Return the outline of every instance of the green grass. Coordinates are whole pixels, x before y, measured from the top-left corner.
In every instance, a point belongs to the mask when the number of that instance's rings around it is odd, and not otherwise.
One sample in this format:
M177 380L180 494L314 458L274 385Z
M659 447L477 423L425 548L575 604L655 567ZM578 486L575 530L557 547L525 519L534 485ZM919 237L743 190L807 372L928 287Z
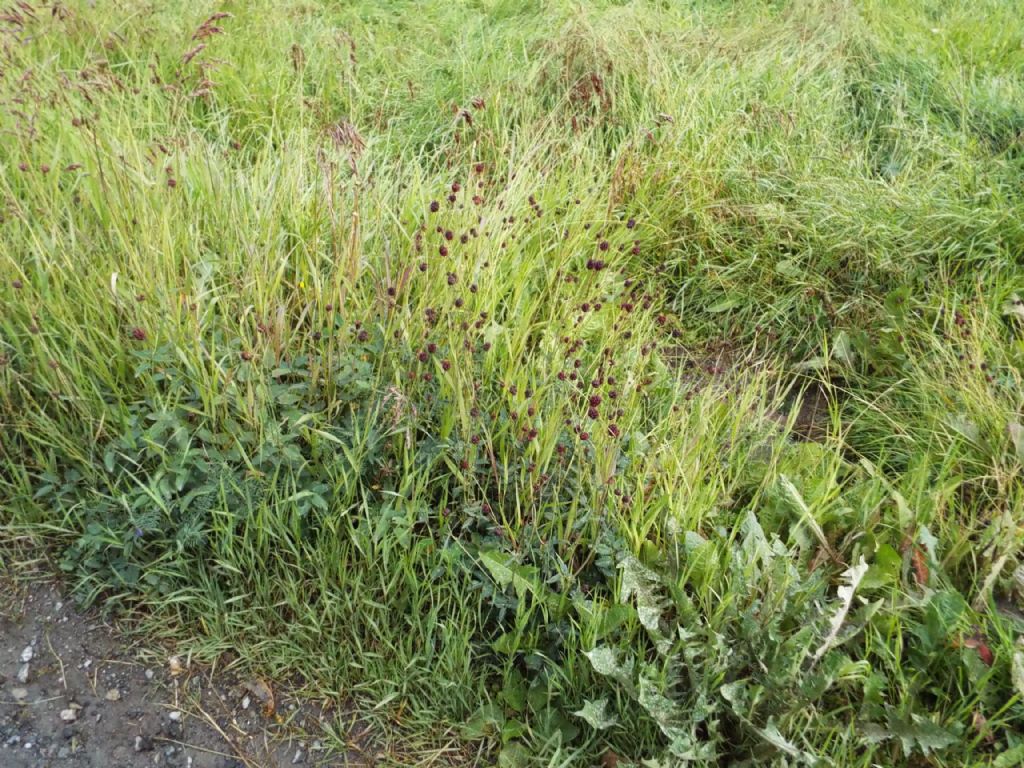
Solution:
M45 548L81 599L141 612L153 638L173 639L204 660L231 651L238 664L350 703L374 729L385 764L642 765L1014 766L1024 759L1024 265L1024 18L1011 0L807 2L338 2L282 0L216 4L99 2L14 6L0 22L0 525L10 560ZM808 431L800 394L827 404Z

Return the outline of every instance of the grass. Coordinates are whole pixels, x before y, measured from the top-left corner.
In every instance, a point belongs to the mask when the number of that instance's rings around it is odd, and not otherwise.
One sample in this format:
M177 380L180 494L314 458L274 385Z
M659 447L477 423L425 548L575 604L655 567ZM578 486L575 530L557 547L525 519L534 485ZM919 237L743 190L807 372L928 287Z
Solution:
M142 612L153 637L174 639L202 659L232 653L238 664L347 702L376 727L378 759L388 764L1010 766L1024 760L1024 483L1024 185L1024 21L1008 0L928 2L377 2L123 3L13 4L0 21L0 279L0 524L10 560L44 548L82 599ZM809 428L803 401L823 404Z

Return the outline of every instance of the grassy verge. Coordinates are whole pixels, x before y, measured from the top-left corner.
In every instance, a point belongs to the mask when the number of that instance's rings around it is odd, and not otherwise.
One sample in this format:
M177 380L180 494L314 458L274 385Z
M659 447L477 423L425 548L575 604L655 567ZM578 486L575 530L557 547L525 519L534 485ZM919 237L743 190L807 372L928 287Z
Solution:
M366 714L403 732L403 763L437 761L436 744L456 740L476 760L505 766L623 764L1016 765L1024 756L1023 564L1024 361L1024 26L1011 2L585 3L276 2L130 5L105 1L15 6L2 19L0 189L0 518L5 536L48 544L81 598L148 609L155 627L211 657L228 650L268 674L300 674L312 691L350 697ZM824 404L810 429L802 422L801 391Z

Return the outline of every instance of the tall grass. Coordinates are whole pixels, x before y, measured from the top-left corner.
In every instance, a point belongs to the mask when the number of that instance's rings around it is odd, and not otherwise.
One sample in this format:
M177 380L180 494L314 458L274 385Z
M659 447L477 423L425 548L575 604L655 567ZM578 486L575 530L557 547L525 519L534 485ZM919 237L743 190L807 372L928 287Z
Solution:
M142 609L150 628L207 659L232 650L241 664L347 701L376 728L378 758L398 764L456 761L513 765L672 764L1015 765L1024 757L1022 616L1024 232L1024 26L1012 2L365 3L128 4L104 1L12 6L2 18L0 161L0 522L6 539L45 546L82 599Z

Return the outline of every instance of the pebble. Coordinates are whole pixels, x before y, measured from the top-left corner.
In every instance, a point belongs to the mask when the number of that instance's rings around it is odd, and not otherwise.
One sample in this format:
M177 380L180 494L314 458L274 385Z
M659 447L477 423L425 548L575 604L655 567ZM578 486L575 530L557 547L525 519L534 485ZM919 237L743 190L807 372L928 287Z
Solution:
M28 663L33 659L34 655L34 648L30 645L23 649L20 656L20 660L24 663Z
M147 680L153 680L153 679L155 675L154 671L150 669L146 669L144 673L145 676Z
M242 698L241 705L243 709L248 709L250 705L251 701L250 697L247 695Z
M17 676L17 680L21 683L27 683L29 679L30 669L30 665L27 663L23 663L20 667Z
M153 741L149 736L143 735L136 735L134 742L134 750L137 752L147 752L153 750Z
M17 701L23 701L28 697L28 693L27 689L23 688L13 688L11 692L13 698Z
M107 690L104 698L108 701L116 701L120 700L121 694L119 690L114 688Z
M78 715L76 710L72 708L68 708L60 711L59 715L61 720L68 723L73 722L77 720Z
M173 710L169 712L168 717L171 721L176 721L174 722L180 721L182 715L181 711Z
M302 749L297 749L294 756L292 760L292 765L298 765L303 761L304 757L304 753Z

